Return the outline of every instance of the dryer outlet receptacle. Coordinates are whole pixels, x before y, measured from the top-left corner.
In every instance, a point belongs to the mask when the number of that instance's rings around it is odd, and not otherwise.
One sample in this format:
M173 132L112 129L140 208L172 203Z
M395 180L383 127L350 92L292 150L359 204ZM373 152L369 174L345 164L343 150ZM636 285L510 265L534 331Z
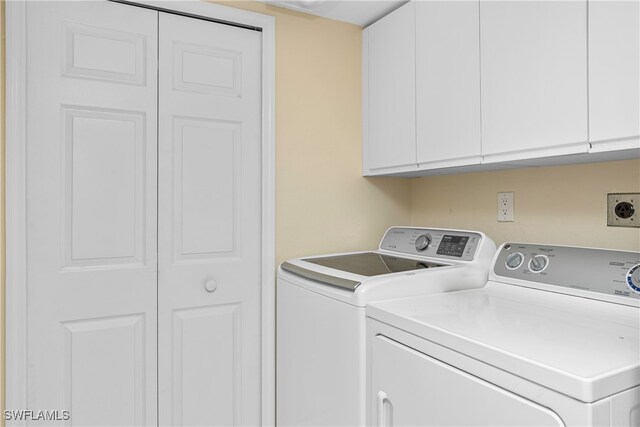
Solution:
M609 193L607 196L607 225L610 226L633 227L640 227L640 193Z

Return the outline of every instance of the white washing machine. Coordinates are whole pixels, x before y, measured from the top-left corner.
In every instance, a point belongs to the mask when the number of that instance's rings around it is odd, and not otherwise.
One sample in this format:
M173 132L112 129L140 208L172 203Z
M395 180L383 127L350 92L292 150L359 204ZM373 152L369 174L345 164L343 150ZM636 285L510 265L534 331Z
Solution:
M429 294L480 287L486 283L489 267L496 249L494 242L481 232L405 227L393 227L386 231L377 251L339 254L293 259L282 264L278 272L277 293L277 424L292 426L363 426L366 420L365 345L365 307L369 302L416 295Z
M479 289L375 303L367 307L368 424L381 426L394 425L473 425L510 426L538 425L569 426L640 426L640 253L545 245L508 243L501 246L495 257L487 285Z

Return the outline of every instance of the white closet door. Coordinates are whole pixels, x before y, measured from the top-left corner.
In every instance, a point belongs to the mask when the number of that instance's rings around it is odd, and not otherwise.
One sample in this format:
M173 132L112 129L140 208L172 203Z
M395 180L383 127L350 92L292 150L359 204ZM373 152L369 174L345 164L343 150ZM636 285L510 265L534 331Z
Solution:
M159 30L159 307L159 422L164 425L260 425L261 350L261 32L174 15L160 13Z
M156 92L157 12L110 2L27 2L27 181L27 263L28 321L27 408L37 410L70 410L70 425L155 425L157 420L156 399L156 295L157 277L156 238L157 198L156 175Z

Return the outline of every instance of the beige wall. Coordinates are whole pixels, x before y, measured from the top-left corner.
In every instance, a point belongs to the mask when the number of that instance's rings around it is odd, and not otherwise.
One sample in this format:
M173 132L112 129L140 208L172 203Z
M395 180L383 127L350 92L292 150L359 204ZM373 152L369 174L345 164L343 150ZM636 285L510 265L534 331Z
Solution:
M361 31L360 27L254 2L233 1L226 4L276 17L276 181L276 242L278 263L293 256L371 248L377 246L379 238L389 225L410 222L410 181L400 179L366 179L361 177Z
M412 212L412 224L417 225L474 229L483 231L499 244L508 240L517 241L611 248L640 251L640 228L606 227L606 194L610 192L640 192L640 160L623 161L553 167L519 169L507 171L464 174L414 179L411 186ZM515 223L497 223L497 192L513 191L515 203Z

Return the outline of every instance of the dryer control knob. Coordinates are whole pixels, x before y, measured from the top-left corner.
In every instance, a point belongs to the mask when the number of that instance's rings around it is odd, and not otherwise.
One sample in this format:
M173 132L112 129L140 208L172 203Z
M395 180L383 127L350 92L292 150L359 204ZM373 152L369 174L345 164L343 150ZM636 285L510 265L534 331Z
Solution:
M529 269L533 272L540 272L544 270L547 266L549 261L548 262L548 258L544 255L533 255L529 263Z
M509 254L506 258L505 263L507 268L512 269L512 270L518 268L522 263L524 259L524 257L522 253L517 252Z
M640 264L637 264L631 268L626 275L627 285L630 289L637 293L640 293Z
M415 247L417 251L423 251L427 249L430 244L432 240L432 238L430 234L423 234L416 239L415 243Z

